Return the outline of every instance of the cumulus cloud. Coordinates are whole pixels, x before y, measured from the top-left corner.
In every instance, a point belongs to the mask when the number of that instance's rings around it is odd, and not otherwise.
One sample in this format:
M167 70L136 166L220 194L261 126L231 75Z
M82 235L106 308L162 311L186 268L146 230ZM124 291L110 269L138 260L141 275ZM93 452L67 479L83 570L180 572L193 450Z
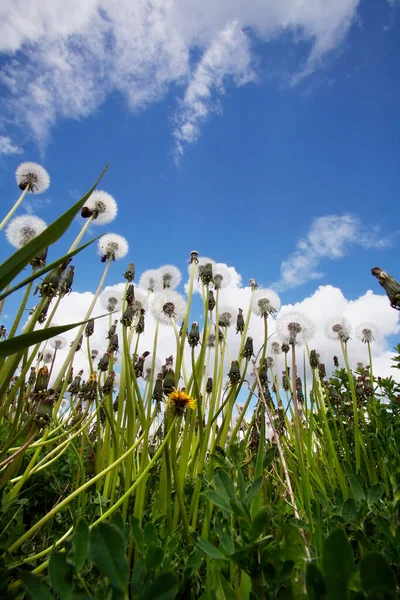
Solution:
M22 153L22 149L17 145L13 143L10 137L6 136L0 136L0 154L7 155L18 154Z
M3 107L3 114L42 144L46 143L52 126L60 118L82 118L94 111L112 91L121 93L131 109L136 110L162 99L174 83L184 87L183 96L177 105L174 129L177 155L181 154L185 145L197 140L201 126L218 105L217 99L229 80L239 86L254 80L252 39L265 44L283 34L291 34L293 43L307 42L310 49L305 63L299 63L298 70L302 76L313 71L327 52L335 48L347 33L355 17L359 0L279 0L248 0L221 0L216 4L214 0L145 0L70 0L14 0L0 6L0 53L4 54L3 66L0 72L0 82L7 91Z
M365 227L357 216L346 214L344 215L329 215L314 219L310 229L306 236L298 241L296 250L286 259L281 263L281 279L273 285L277 290L283 290L301 285L309 281L322 278L324 273L317 269L321 262L327 259L333 260L343 258L351 245L366 248L384 248L390 244L390 238L381 236L379 230Z

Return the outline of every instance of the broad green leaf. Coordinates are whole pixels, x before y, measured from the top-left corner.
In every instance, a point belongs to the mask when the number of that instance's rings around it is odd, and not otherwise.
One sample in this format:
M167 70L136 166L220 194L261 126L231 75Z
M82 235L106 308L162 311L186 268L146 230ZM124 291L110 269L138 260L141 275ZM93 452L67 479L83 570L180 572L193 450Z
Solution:
M201 538L197 538L196 544L209 558L226 560L226 558L222 552L212 544L208 541Z
M218 581L219 585L216 591L216 596L217 600L237 600L236 594L229 581L225 578L223 574L219 572L218 575Z
M381 482L376 484L369 489L367 493L367 502L369 507L370 507L378 501L381 497L385 491L385 485Z
M288 523L281 524L281 529L285 536L285 545L286 553L285 558L288 560L292 560L296 563L303 561L306 556L305 544L304 540L301 535L299 528L292 524Z
M81 199L49 226L43 232L28 243L15 253L0 266L0 290L3 290L43 248L47 248L61 237L69 227L78 212L84 205L105 173L108 167L108 164L93 186Z
M368 600L395 600L396 594L396 582L395 575L390 565L382 554L377 552L370 552L364 556L360 564L360 575L362 588L367 594Z
M354 475L349 475L349 481L351 490L355 500L359 502L365 501L365 495L364 491L362 487Z
M176 596L178 591L179 585L176 575L171 572L166 572L160 574L150 586L139 596L140 600L173 600Z
M229 500L235 498L235 491L233 483L231 479L227 473L222 470L218 470L213 479L213 483L218 494L222 496L229 502Z
M89 528L87 524L83 519L79 519L76 526L74 531L73 546L72 550L73 558L76 570L79 572L84 565L86 558L88 549L89 539Z
M237 473L237 483L238 487L239 497L241 501L244 501L246 494L245 485L245 481L243 473L241 468L238 468Z
M2 300L19 289L20 289L28 284L44 275L64 262L68 259L76 255L93 243L102 237L103 234L93 239L81 246L75 250L56 260L44 267L40 270L33 273L28 277L16 285L1 294L0 295L0 301Z
M57 596L62 600L70 600L72 596L73 586L73 569L67 562L67 558L66 553L56 552L51 555L49 563L49 571L52 587Z
M148 546L146 551L146 555L145 557L147 570L156 569L162 564L164 557L164 553L161 547L157 545L152 541Z
M214 527L219 539L221 548L224 552L228 556L233 553L235 548L232 536L232 530L227 520L221 518L220 514L216 514L214 521Z
M133 569L131 581L131 593L133 598L138 598L144 587L146 578L146 570L143 558L139 558L135 565Z
M349 583L354 571L354 558L352 549L345 533L343 529L337 527L328 537L325 542L323 549L323 559L322 561L324 574L327 586L328 594L330 600L346 600L349 596Z
M251 535L252 541L257 540L261 535L265 535L265 530L267 525L271 520L271 510L269 506L264 506L257 512L253 518L251 526Z
M223 510L224 510L231 514L233 513L233 511L230 505L228 500L224 497L221 496L214 491L210 489L205 492L202 493L203 497L204 496L211 502Z
M28 595L31 600L54 600L48 588L40 578L36 575L30 572L24 571L19 571L18 575L23 583Z
M104 575L110 580L111 586L121 592L125 592L127 587L128 581L129 569L127 560L125 556L125 548L123 534L114 526L108 523L99 523L90 531L90 539L89 552L91 559L103 575Z
M344 503L342 509L342 515L343 519L347 522L351 521L355 514L357 509L356 503L354 499L352 498L348 498Z
M268 450L265 454L263 464L263 468L264 470L268 468L272 463L276 455L276 449L273 445L273 447L268 449Z
M136 516L131 516L130 521L132 533L135 543L141 554L144 554L145 548L144 535L139 523L139 521Z
M157 545L159 540L158 541L158 536L156 527L155 526L152 522L148 522L145 526L143 531L145 544L148 545L152 543Z
M259 477L253 481L248 491L247 492L244 502L247 506L249 506L252 500L253 500L260 490L262 485L263 479L262 477Z
M0 347L0 357L7 357L17 353L41 342L49 339L82 325L87 323L88 320L72 324L57 326L30 332L18 336L1 342ZM92 317L93 320L109 316L109 313L96 317Z
M306 578L307 596L309 600L324 600L326 597L326 586L324 578L321 572L315 563L311 562L307 565Z

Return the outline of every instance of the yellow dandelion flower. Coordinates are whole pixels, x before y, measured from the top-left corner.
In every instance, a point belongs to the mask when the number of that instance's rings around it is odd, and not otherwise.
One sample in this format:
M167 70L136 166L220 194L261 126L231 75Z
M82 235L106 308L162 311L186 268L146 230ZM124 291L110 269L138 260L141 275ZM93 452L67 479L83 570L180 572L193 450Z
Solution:
M178 414L182 414L185 408L189 408L193 410L196 408L196 400L192 397L188 395L184 389L180 390L175 390L169 394L168 399L168 407L173 411Z

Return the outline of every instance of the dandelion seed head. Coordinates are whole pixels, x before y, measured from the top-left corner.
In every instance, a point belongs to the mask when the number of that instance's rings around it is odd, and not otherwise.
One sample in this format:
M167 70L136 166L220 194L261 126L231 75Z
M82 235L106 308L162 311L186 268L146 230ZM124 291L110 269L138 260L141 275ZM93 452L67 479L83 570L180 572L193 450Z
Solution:
M139 286L144 290L153 292L157 292L163 289L163 284L161 274L159 270L150 269L143 272L139 280Z
M111 259L117 260L125 257L128 252L129 247L127 241L124 237L117 234L110 234L112 233L102 236L98 243L98 253L101 257L106 256Z
M305 344L312 338L315 332L315 325L308 316L303 313L299 313L295 311L287 311L286 313L280 314L276 321L276 325L279 335L284 342L288 344Z
M176 322L183 321L185 316L187 307L185 299L178 293L172 290L167 289L160 292L158 292L154 295L151 308L154 318L159 322L166 325L172 325L172 319Z
M98 190L93 192L86 202L84 207L89 209L94 217L93 222L100 225L107 224L113 221L117 214L118 208L115 199L107 192Z
M228 287L231 281L231 274L228 267L223 263L217 263L213 265L213 277L214 285L215 289L222 289Z
M232 307L228 306L222 306L219 308L218 319L218 325L223 327L227 327L231 326L233 320L235 319L236 315L235 311Z
M276 341L271 343L271 350L272 354L277 355L279 355L280 354L282 350L281 351L281 346L278 341L277 343Z
M107 286L101 294L100 301L103 307L109 312L120 311L122 307L123 293L117 288L113 286Z
M6 229L5 234L7 239L12 246L16 248L21 248L43 232L46 229L47 225L43 219L32 215L25 215L19 216L11 220Z
M327 337L333 340L341 340L345 342L350 338L351 331L351 327L349 322L345 318L341 317L335 317L330 319L326 325L326 333Z
M50 344L54 349L59 350L60 350L66 347L67 343L67 341L65 337L61 335L58 335L50 340Z
M179 269L173 265L163 265L158 269L159 275L161 279L163 288L175 289L179 284L182 277L181 273Z
M279 296L272 290L268 289L259 289L253 294L252 299L251 308L252 312L258 316L262 317L266 317L270 315L275 314L279 309L281 304Z
M50 183L50 178L48 173L45 168L38 164L33 162L24 162L19 165L16 170L16 181L18 186L23 190L27 187L29 192L38 194L48 190Z
M52 362L54 355L54 353L50 350L48 350L43 353L43 362L46 364L48 364Z
M379 332L378 328L375 324L371 323L363 323L358 326L355 331L357 338L361 340L364 343L370 343L376 340L379 336Z

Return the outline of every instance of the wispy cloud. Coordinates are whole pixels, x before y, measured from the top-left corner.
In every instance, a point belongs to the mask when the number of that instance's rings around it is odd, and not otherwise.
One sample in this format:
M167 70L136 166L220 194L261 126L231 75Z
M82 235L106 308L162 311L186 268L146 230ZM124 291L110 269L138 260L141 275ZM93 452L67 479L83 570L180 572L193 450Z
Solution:
M2 107L5 128L9 121L44 147L57 118L83 119L102 104L110 93L121 92L131 110L141 109L163 98L173 84L178 84L177 89L184 87L183 98L178 97L174 133L178 153L197 139L202 125L214 110L228 80L240 86L254 79L253 63L256 58L250 46L250 37L266 43L283 33L293 33L293 43L307 41L310 46L309 58L297 65L299 72L310 73L324 55L339 44L355 17L359 0L279 0L247 0L220 0L216 5L214 0L123 0L15 0L0 9L0 53L4 54L3 66L0 72L0 82L6 91Z
M7 155L18 154L22 153L22 148L12 142L11 138L7 136L0 136L0 154Z
M359 246L363 248L383 248L391 244L391 238L381 236L378 229L365 227L357 216L348 214L343 215L332 215L316 218L313 222L309 231L306 236L298 241L296 250L281 264L281 279L273 285L276 289L281 290L296 287L310 281L322 278L324 273L319 270L320 265L325 259L333 260L343 258L351 246Z

